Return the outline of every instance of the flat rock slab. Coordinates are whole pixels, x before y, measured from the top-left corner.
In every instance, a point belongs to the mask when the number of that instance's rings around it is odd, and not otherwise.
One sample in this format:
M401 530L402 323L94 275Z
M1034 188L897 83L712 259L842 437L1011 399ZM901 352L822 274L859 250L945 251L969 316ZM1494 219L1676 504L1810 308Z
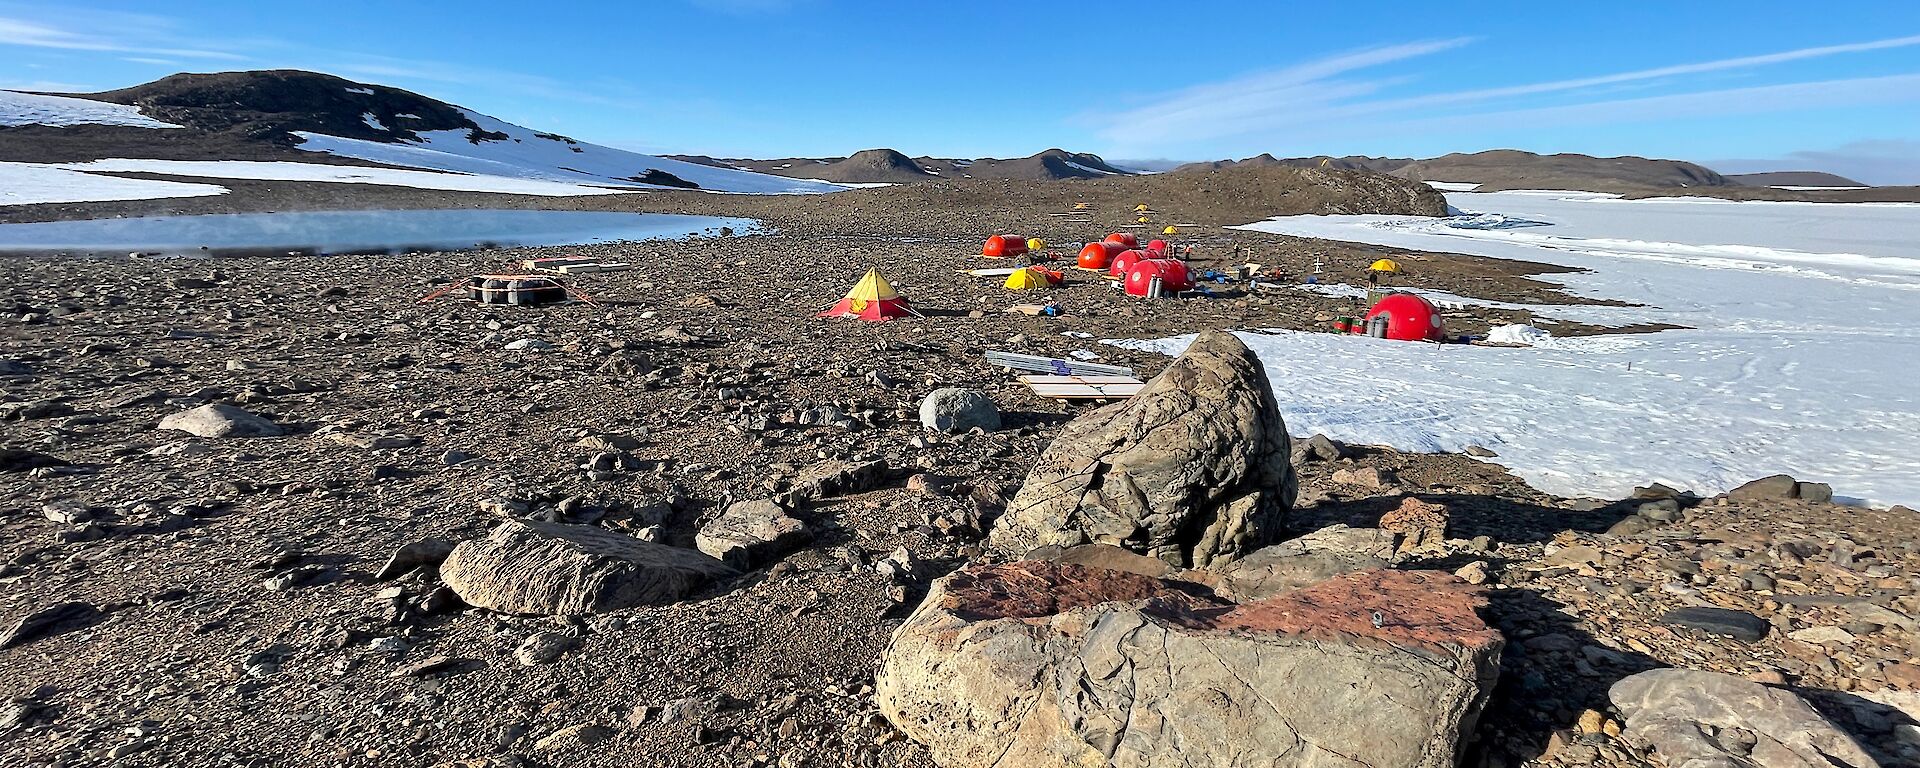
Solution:
M9 648L96 622L103 614L93 605L80 602L65 602L29 613L0 632L0 649Z
M1751 643L1762 639L1773 629L1767 620L1753 614L1738 610L1707 607L1685 607L1666 612L1661 618L1662 623L1729 637L1742 642Z
M204 438L270 437L284 435L283 429L272 422L235 406L223 404L209 404L163 417L159 425L160 429L183 431Z
M1624 678L1609 688L1609 699L1625 719L1624 739L1657 752L1668 767L1683 768L1757 766L1767 768L1877 768L1878 764L1860 745L1793 693L1724 674L1684 669L1657 669Z
M734 569L697 551L649 542L596 527L529 521L510 521L495 528L486 538L465 541L455 546L440 568L441 577L467 604L504 612L551 615L579 615L674 602L714 582L738 575Z
M765 499L733 503L720 516L701 528L695 539L696 546L700 551L737 569L750 569L775 559L811 541L811 534L802 521L791 516L776 503Z
M1241 340L1226 332L1211 332L1200 335L1186 352L1130 400L1098 409L1069 422L1044 452L990 535L995 548L1022 557L1042 546L1069 547L1089 543L1111 544L1155 557L1177 567L1209 567L1231 561L1268 542L1279 530L1298 490L1290 458L1290 439L1262 365Z
M928 597L893 637L877 677L877 703L897 728L928 747L936 763L950 767L1045 768L1099 765L1388 766L1422 768L1450 766L1496 678L1502 638L1477 617L1485 598L1447 573L1375 571L1345 575L1277 598L1238 606L1194 594L1149 576L1064 563L1024 561L962 570L936 582Z

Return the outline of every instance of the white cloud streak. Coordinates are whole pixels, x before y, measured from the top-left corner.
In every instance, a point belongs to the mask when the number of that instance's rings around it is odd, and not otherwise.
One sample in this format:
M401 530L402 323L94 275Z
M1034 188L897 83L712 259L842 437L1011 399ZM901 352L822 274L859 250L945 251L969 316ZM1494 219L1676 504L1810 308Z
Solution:
M108 34L82 33L18 17L0 16L0 45L65 50L140 54L229 61L241 61L247 58L232 52L180 47L169 43L160 32L168 24L162 18L135 14L112 14L104 18L104 23L87 25L94 30L103 30Z
M1456 47L1464 41L1454 40L1361 51L1328 58L1274 72L1195 87L1113 117L1100 135L1127 148L1148 148L1175 141L1189 142L1331 124L1346 119L1472 104L1764 66L1823 57L1920 45L1920 35L1848 44L1805 48L1766 54L1527 84L1374 100L1358 99L1398 82L1392 79L1342 80L1331 76ZM1560 114L1555 109L1578 110L1581 105L1537 110L1502 110L1464 119ZM1777 95L1802 99L1821 99L1816 88L1830 84L1808 83L1805 87L1780 91ZM1844 96L1856 102L1903 100L1898 93L1864 94L1849 90ZM1584 114L1605 119L1628 119L1625 112L1601 115L1590 109ZM1641 100L1594 102L1593 106L1638 104ZM1743 88L1724 92L1739 95Z

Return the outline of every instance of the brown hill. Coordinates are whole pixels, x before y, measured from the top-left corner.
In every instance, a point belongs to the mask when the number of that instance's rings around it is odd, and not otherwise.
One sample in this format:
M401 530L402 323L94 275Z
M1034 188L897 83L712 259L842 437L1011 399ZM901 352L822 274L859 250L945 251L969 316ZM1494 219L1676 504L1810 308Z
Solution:
M1744 186L1766 187L1771 186L1847 187L1864 187L1871 186L1836 174L1814 171L1776 171L1741 174L1727 174L1726 178Z
M926 156L911 159L893 149L866 150L846 158L807 158L751 159L715 158L702 155L669 155L674 159L785 176L849 183L903 183L947 179L1038 180L1091 179L1132 173L1108 163L1097 155L1052 148L1028 157L1007 159L988 158L966 159L935 158Z

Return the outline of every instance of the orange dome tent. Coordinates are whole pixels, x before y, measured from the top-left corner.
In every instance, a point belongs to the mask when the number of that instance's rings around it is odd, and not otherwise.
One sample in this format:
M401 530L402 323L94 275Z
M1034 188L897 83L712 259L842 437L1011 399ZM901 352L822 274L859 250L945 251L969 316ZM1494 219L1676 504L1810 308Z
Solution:
M1389 339L1411 341L1445 341L1445 333L1442 319L1437 309L1422 297L1409 293L1397 292L1385 296L1370 309L1363 321L1353 327L1353 332Z
M920 316L918 312L912 309L907 299L897 294L892 285L874 269L870 269L849 293L830 308L817 314L821 317L851 317L872 322L884 321L899 317Z

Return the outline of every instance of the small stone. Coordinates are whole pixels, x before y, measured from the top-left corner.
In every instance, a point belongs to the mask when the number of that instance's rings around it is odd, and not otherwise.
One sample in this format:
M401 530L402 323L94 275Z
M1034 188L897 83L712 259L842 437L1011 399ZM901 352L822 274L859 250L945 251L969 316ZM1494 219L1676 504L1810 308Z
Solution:
M396 549L375 575L376 580L384 581L400 577L419 568L437 566L446 560L453 550L454 543L436 537L408 543Z
M1488 564L1484 561L1474 561L1462 567L1454 572L1455 575L1470 584L1475 585L1482 585L1488 583L1490 576L1488 570Z
M1751 481L1728 492L1726 496L1737 501L1743 501L1777 499L1791 499L1796 498L1799 484L1790 476L1781 474L1766 477Z
M211 404L166 416L160 423L160 429L183 431L204 438L225 438L270 437L284 434L283 429L272 422L235 406L223 404Z
M1595 710L1587 709L1580 714L1575 729L1576 733L1585 736L1601 734L1606 723L1606 719L1603 714Z
M547 751L578 748L598 744L611 738L615 733L612 728L590 723L583 723L563 728L535 742L534 749L541 751Z
M919 408L919 417L923 427L937 432L954 433L965 432L977 427L989 432L999 430L1002 425L1000 414L992 399L982 391L957 388L935 389L923 399Z
M1802 642L1819 645L1852 645L1856 640L1855 636L1844 629L1836 626L1817 626L1799 630L1789 633L1788 638Z
M1662 623L1689 628L1713 634L1731 637L1742 642L1750 643L1759 641L1771 631L1771 623L1751 613L1731 609L1700 607L1686 607L1669 611L1660 618Z
M533 666L552 662L576 645L575 639L567 635L555 632L540 632L526 638L515 650L515 656L519 663L526 666Z
M14 623L5 631L0 633L0 649L10 648L52 634L66 627L90 622L102 615L94 605L81 602L64 602L28 614Z

